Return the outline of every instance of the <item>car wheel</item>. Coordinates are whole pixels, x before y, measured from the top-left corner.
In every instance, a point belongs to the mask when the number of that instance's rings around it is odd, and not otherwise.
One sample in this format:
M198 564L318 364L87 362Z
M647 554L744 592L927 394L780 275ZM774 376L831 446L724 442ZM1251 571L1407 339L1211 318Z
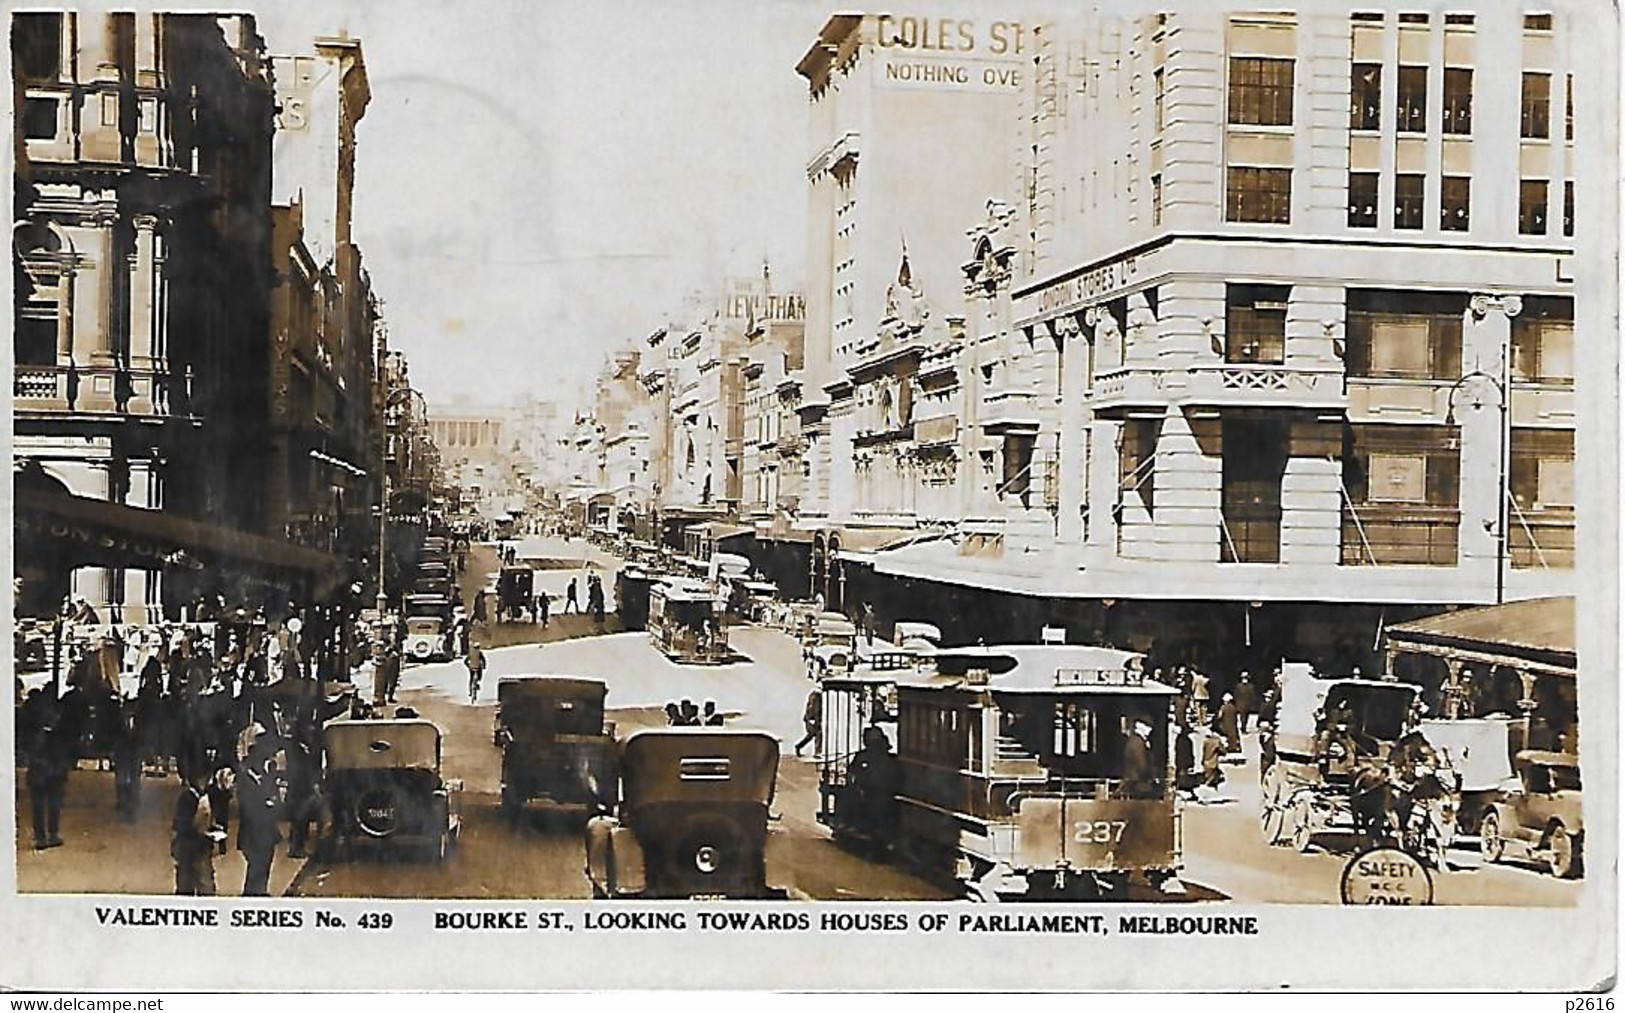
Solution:
M418 641L413 646L413 655L421 661L425 661L429 659L433 650L430 644L424 641Z
M1313 808L1308 794L1299 794L1291 804L1290 811L1291 842L1295 850L1303 854L1311 848L1313 837Z
M1501 834L1497 815L1493 812L1488 812L1483 817L1479 826L1480 847L1484 860L1491 863L1501 861L1505 851L1505 841Z
M1548 844L1548 865L1552 875L1561 879L1572 878L1579 873L1579 847L1577 841L1562 825L1558 825L1550 833Z

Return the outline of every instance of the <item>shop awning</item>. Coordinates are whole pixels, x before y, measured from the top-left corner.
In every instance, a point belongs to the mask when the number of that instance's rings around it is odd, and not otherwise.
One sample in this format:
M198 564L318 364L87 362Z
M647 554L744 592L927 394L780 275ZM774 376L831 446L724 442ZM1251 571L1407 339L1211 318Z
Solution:
M717 542L727 538L748 534L754 535L756 529L752 526L714 521L694 524L685 527L685 533L694 533L705 539Z
M119 503L26 488L16 489L15 525L18 543L36 539L80 565L121 566L142 569L184 568L193 570L249 564L265 571L323 574L338 571L343 561L337 557L287 542L191 520L169 512L132 507Z
M1498 657L1510 662L1523 661L1573 671L1576 665L1576 618L1574 597L1549 597L1461 610L1390 626L1387 630L1390 647L1403 651L1408 647L1462 652L1477 657Z

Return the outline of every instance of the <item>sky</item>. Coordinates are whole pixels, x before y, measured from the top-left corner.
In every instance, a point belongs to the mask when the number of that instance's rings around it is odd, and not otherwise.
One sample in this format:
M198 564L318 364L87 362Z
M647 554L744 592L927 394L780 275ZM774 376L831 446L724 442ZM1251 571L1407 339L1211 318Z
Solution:
M406 352L414 383L434 402L464 395L478 403L506 403L523 393L576 406L590 401L590 384L608 353L646 338L697 288L714 289L728 275L756 275L768 259L776 281L799 285L803 277L808 125L806 85L793 69L833 8L824 0L723 0L586 4L530 0L455 0L435 3L330 2L268 5L259 15L259 30L276 55L309 51L312 37L345 32L361 40L373 98L358 129L354 235L383 306L392 346Z

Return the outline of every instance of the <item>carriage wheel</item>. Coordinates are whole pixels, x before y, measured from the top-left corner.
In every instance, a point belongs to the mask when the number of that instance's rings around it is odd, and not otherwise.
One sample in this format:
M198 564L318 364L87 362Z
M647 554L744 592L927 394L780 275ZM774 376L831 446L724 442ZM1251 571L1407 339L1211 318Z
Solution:
M1492 863L1501 861L1505 850L1505 842L1500 833L1498 818L1494 812L1485 814L1480 823L1479 831L1481 852L1484 860Z
M1307 852L1311 847L1313 836L1313 806L1307 793L1300 793L1293 800L1290 807L1291 842L1294 848L1301 853Z
M1285 779L1279 764L1273 764L1262 774L1260 791L1261 803L1265 808L1278 807L1285 792Z

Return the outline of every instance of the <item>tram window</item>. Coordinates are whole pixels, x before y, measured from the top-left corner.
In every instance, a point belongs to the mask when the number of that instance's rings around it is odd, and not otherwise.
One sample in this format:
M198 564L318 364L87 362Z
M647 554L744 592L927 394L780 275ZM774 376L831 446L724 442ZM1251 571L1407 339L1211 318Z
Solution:
M1087 707L1067 702L1056 702L1055 707L1053 753L1058 756L1077 756L1095 753L1099 745L1098 719L1095 711Z

